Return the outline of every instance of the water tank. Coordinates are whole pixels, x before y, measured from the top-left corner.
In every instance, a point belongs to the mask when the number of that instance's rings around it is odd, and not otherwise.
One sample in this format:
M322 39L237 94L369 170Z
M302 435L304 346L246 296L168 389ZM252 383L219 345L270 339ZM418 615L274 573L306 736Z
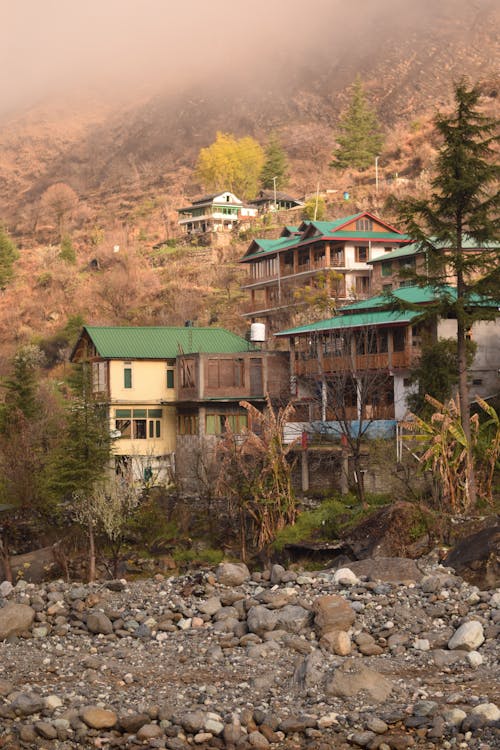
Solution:
M250 342L260 343L265 342L266 338L266 328L264 323L252 323L250 329Z

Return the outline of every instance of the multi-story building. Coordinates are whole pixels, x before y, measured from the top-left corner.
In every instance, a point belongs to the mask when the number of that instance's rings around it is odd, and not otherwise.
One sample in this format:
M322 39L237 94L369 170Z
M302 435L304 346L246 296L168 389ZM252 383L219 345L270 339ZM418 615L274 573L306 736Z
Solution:
M188 327L99 327L87 326L82 330L71 357L72 362L88 361L91 367L94 395L108 406L110 430L113 440L115 468L135 481L148 480L164 484L191 475L197 449L206 437L222 435L228 425L237 434L248 426L247 411L238 403L245 398L258 408L264 407L267 393L275 400L287 397L289 389L288 354L262 351L241 337L223 329Z
M326 286L325 293L339 306L370 296L372 268L370 262L408 243L409 238L387 223L366 211L334 221L304 221L299 227L286 227L277 240L254 239L241 261L249 267L248 278L242 288L248 291L250 297L244 316L252 320L267 323L271 331L279 330L285 320L293 320L293 313L305 305L298 297L297 290L306 287Z
M410 371L419 358L423 341L427 339L451 338L456 336L456 320L450 317L426 319L421 313L436 300L437 292L429 287L411 286L393 291L394 298L403 302L403 309L397 310L384 294L345 306L337 316L280 332L277 336L289 342L292 381L297 383L297 412L302 414L305 421L313 419L321 420L336 419L335 415L329 415L328 394L343 392L343 416L351 420L388 420L394 422L404 419L407 413L407 397L411 387L409 380ZM498 310L498 303L477 297L477 303L483 312L487 306L492 314L492 320L477 320L471 328L470 337L477 345L475 356L469 371L471 400L476 395L487 398L498 392L498 374L500 370L500 317L494 317ZM452 286L446 291L451 300L457 292Z
M191 206L178 209L179 217L179 225L186 234L201 234L232 231L235 226L256 217L258 213L257 207L245 204L235 195L230 191L208 195L193 201Z

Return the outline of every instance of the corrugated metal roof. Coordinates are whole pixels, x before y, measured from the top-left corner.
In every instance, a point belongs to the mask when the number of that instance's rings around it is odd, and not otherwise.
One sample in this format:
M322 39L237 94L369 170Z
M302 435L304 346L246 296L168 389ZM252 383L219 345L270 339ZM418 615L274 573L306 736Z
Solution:
M100 356L112 359L159 359L174 358L183 353L235 353L253 350L253 346L243 338L222 328L194 327L103 327L85 326L84 330L87 332Z
M338 330L385 325L398 325L407 324L422 314L417 311L386 311L378 311L337 316L329 319L290 329L274 334L277 336L288 336L323 331Z
M368 261L368 263L377 263L414 255L425 252L425 248L419 243L414 243L398 248L391 252ZM469 236L465 234L462 239L462 246L464 250L481 249L491 250L499 247L499 243L490 242L481 244ZM430 238L430 243L434 242L433 238ZM436 247L440 247L440 245L436 243ZM444 245L441 247L445 248L448 247Z

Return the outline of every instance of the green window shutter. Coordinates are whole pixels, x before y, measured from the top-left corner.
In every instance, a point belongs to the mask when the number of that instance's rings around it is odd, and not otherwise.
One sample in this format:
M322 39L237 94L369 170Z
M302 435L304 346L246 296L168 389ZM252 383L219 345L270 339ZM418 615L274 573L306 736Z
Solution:
M162 416L162 409L148 409L148 417L151 418L161 418Z
M155 423L156 431L156 435L155 433L156 438L160 438L161 436L161 423L158 419Z
M149 438L153 438L154 436L154 421L150 420L152 421L149 421Z
M174 388L174 370L167 370L167 388Z
M132 369L130 368L124 368L124 388L132 388Z
M115 418L130 418L131 416L131 410L129 409L116 409L115 412Z

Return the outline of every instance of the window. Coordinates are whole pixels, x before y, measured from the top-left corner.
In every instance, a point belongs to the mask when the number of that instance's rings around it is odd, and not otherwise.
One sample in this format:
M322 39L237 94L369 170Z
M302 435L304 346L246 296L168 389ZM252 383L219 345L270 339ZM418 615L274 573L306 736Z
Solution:
M371 219L367 218L361 218L356 221L356 230L359 231L372 231L373 227L373 222Z
M124 439L146 439L149 434L149 438L159 438L161 435L161 425L162 409L115 409L115 429L120 432L120 437Z
M98 393L107 392L107 362L92 362L92 378L93 392Z
M406 332L404 328L397 328L393 330L393 351L397 352L404 351L405 349Z
M368 276L356 276L355 283L355 290L357 294L365 295L369 294L370 288L370 280Z
M472 379L472 385L477 386L479 386L483 384L483 380L480 378L476 378Z
M390 292L392 289L393 288L392 283L386 283L382 285L382 292Z
M206 435L222 435L226 430L226 425L228 425L231 431L236 434L241 433L243 429L248 427L248 414L245 412L236 412L232 413L206 414Z
M414 286L416 286L416 280L403 280L405 281L400 281L399 287L402 288L406 288Z
M181 435L198 435L198 415L195 411L191 413L179 414L178 417L178 433Z
M392 265L391 261L385 261L387 262L382 262L381 267L382 265L382 276L384 277L391 276L392 274Z
M172 369L167 369L166 374L166 385L168 389L173 389L174 387L174 370Z
M132 387L132 370L131 363L125 363L124 368L124 388L129 389L133 388Z
M355 247L355 258L356 262L366 262L368 259L368 247L364 246L359 246Z
M244 363L242 358L234 359L222 358L220 359L209 359L207 365L207 387L212 388L221 388L242 387L244 384Z
M195 368L195 364L194 360L190 359L182 359L181 362L181 387L186 388L195 388L195 380L194 376Z

